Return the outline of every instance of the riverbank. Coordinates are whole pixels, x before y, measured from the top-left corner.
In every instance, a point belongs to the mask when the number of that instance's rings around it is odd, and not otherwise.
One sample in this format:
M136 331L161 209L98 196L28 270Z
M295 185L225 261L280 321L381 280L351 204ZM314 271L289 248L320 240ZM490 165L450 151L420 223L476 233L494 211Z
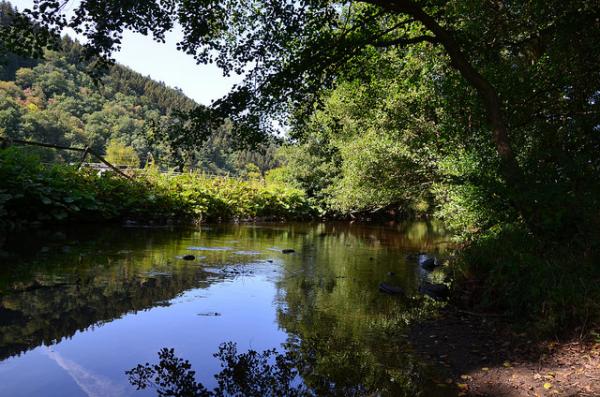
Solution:
M508 318L487 314L468 312L450 306L440 312L437 317L412 326L409 335L409 339L417 355L439 370L440 378L436 381L464 396L600 396L600 339L589 337L581 339L577 336L562 340L556 339L537 339L527 332L516 332Z
M59 224L95 223L132 223L162 225L185 224L253 219L285 220L311 219L319 215L318 209L303 191L274 181L268 181L261 178L242 178L206 175L200 172L191 172L178 175L165 174L156 169L137 170L134 176L129 178L111 173L99 174L92 170L81 169L65 164L45 165L37 157L17 148L0 149L0 232Z

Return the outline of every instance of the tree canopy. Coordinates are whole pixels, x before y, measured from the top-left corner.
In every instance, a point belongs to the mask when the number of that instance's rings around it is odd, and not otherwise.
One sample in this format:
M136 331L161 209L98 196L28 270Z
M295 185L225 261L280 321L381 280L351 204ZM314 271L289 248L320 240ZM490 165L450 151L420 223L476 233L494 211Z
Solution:
M600 147L597 130L599 124L598 95L600 84L600 8L594 0L559 1L493 2L440 1L436 0L352 1L306 0L302 1L226 0L111 2L92 0L80 2L68 16L64 1L36 0L33 8L24 12L34 22L24 28L17 23L1 32L5 42L13 51L25 52L36 46L48 44L50 37L68 26L86 37L85 54L89 58L107 59L120 47L123 31L128 30L154 36L154 40L163 41L165 33L179 23L184 35L177 47L202 63L216 63L226 73L246 73L244 82L209 108L198 107L192 113L186 139L202 139L210 130L205 123L215 119L230 119L238 138L255 141L273 128L273 121L285 121L293 111L296 123L304 123L322 102L322 94L345 80L377 78L376 72L369 71L361 60L373 53L394 53L400 66L416 52L427 51L437 62L438 68L421 71L421 75L431 74L444 110L455 115L454 126L435 136L434 141L462 146L476 145L490 169L495 169L508 188L503 194L520 216L534 229L540 228L548 214L567 203L574 208L590 207L584 201L597 190L598 158L590 155ZM559 207L539 195L549 186L562 199ZM584 211L575 210L570 222L575 225L585 217Z

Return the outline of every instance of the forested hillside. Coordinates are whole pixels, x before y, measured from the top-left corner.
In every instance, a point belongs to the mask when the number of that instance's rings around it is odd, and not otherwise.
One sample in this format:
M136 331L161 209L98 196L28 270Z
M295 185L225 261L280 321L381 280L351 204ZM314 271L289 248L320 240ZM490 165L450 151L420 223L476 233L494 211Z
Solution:
M172 134L186 122L180 115L193 109L199 105L178 90L144 76L122 65L113 65L98 82L87 73L91 67L90 62L82 61L83 46L66 36L62 39L60 51L45 50L44 60L27 59L13 54L0 54L0 136L77 147L87 146L99 153L105 153L108 145L115 142L134 148L141 167L150 159L164 168L186 169L191 168L201 169L211 173L237 174L244 172L248 163L256 164L262 172L273 166L274 144L265 144L260 152L247 150L234 152L230 150L231 142L226 125L219 129L205 142L196 142L195 147L178 145ZM61 160L68 161L78 159L78 154L45 150L40 153L47 161ZM0 7L0 23L9 24L12 8L9 2L1 2Z

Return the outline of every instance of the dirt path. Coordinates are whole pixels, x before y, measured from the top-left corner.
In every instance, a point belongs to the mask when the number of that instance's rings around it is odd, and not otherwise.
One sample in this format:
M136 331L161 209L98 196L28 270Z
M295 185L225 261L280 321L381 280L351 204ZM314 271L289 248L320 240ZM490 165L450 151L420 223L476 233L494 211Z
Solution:
M498 318L469 314L453 309L447 309L441 313L439 318L420 324L412 328L409 339L418 355L441 369L444 379L435 380L449 390L454 390L459 396L600 396L600 344L593 341L583 342L533 341L525 334L514 334L505 322Z

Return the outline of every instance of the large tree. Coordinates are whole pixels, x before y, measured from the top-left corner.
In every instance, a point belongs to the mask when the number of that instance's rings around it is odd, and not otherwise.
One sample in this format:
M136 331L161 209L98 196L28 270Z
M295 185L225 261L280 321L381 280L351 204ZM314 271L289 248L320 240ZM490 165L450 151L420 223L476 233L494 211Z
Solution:
M151 35L162 42L167 32L180 23L184 36L177 47L194 57L200 63L216 63L226 73L247 73L244 82L208 109L200 108L192 114L196 131L208 131L200 126L210 119L229 117L242 137L253 140L272 128L274 120L284 120L291 109L311 112L321 89L333 86L363 52L374 48L383 50L423 45L440 47L440 54L464 80L478 98L473 104L485 116L502 175L514 194L509 199L529 224L539 223L540 213L523 193L534 187L515 144L514 130L529 122L525 117L538 118L553 128L552 120L577 117L589 124L597 120L600 49L600 13L597 0L557 1L531 1L385 0L344 1L316 0L287 1L283 0L174 0L122 1L84 0L75 5L71 17L65 14L67 1L36 0L33 8L25 13L36 22L33 28L22 22L3 32L6 43L12 50L45 44L49 36L38 33L46 30L57 34L68 26L87 38L87 56L105 60L120 47L123 31L128 30ZM540 102L538 114L527 100ZM528 84L527 79L535 78L544 84ZM511 93L501 91L498 86L510 87ZM520 98L511 98L512 93L519 93Z

